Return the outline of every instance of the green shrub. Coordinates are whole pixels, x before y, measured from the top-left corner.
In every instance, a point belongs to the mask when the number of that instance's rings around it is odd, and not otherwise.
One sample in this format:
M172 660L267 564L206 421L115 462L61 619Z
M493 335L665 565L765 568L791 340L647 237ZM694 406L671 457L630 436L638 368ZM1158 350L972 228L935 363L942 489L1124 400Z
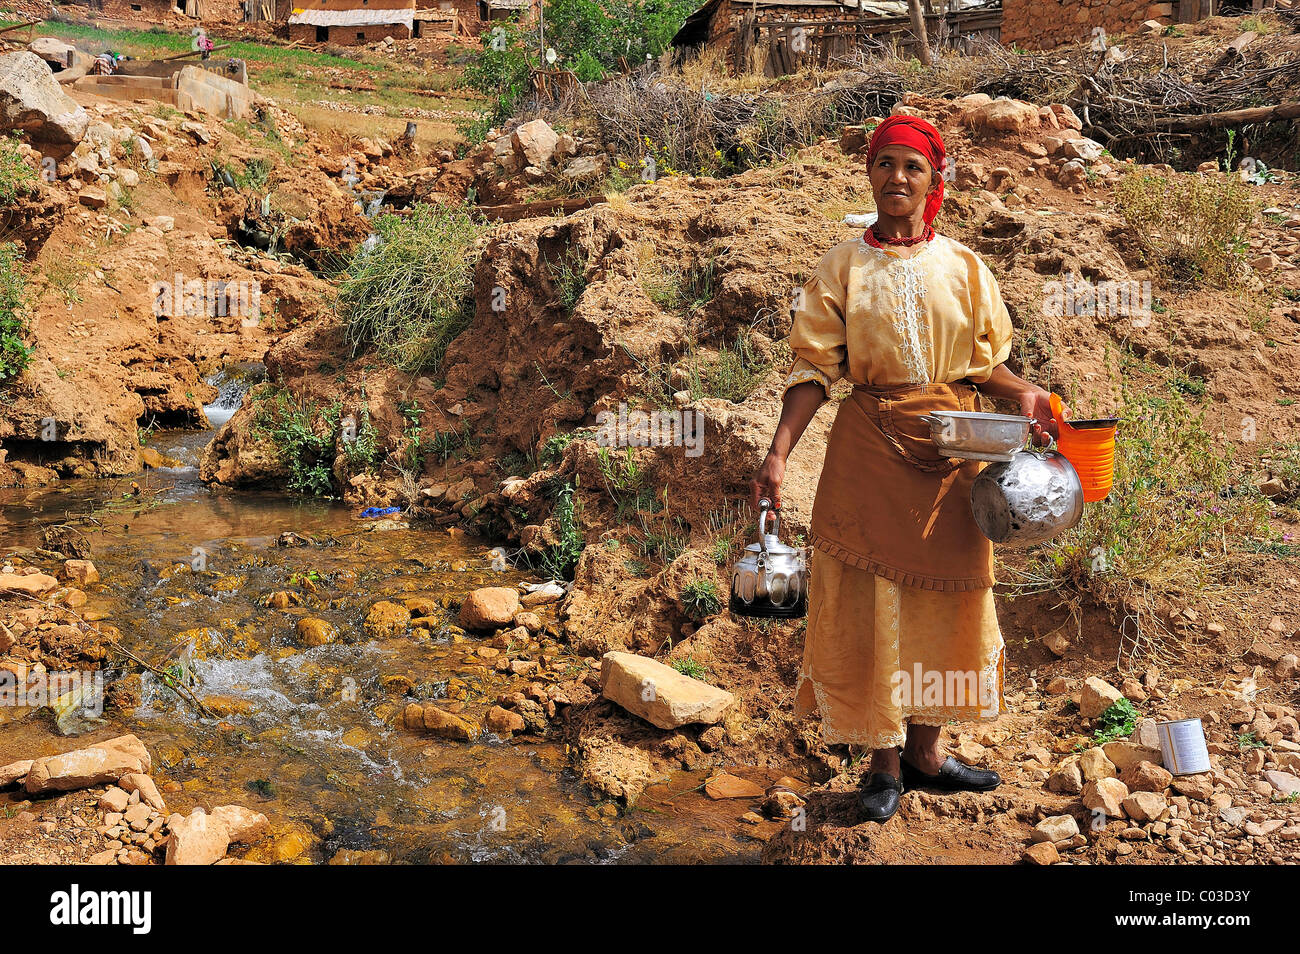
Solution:
M578 561L585 546L585 540L581 531L581 501L574 485L566 483L559 489L553 516L558 543L548 547L541 556L541 567L552 579L572 580Z
M261 398L252 426L255 435L270 442L280 460L287 464L289 472L287 486L291 492L306 496L328 496L333 488L332 468L340 407L336 406L322 410L307 398L299 399L282 389Z
M720 612L723 604L713 580L695 579L688 582L681 590L680 601L687 615L696 620L701 620Z
M1133 607L1149 590L1196 589L1212 582L1224 582L1230 570L1228 538L1249 539L1268 533L1268 501L1253 487L1236 481L1232 445L1217 438L1205 425L1205 411L1188 402L1178 372L1166 372L1161 383L1136 391L1129 365L1120 377L1121 397L1112 489L1106 498L1086 505L1079 525L1032 549L1023 572L1007 566L1010 575L1022 577L1021 593L1058 589L1091 596L1110 608Z
M20 139L16 135L0 138L0 204L9 205L21 194L30 191L37 177L36 172L27 163L19 152Z
M0 244L0 381L15 377L26 368L32 349L23 341L27 331L26 323L21 314L25 299L25 283L21 268L22 258L17 245L13 243Z
M1163 272L1169 281L1184 284L1205 284L1223 289L1238 284L1245 270L1244 262L1249 246L1245 236L1256 210L1248 187L1234 174L1221 179L1193 174L1164 175L1135 171L1124 178L1115 188L1115 197L1119 210L1136 235L1145 262Z
M339 288L339 308L354 355L372 346L380 357L407 371L439 371L448 344L467 327L473 316L472 277L477 257L473 250L481 229L463 210L419 204L405 217L383 215L374 223L381 242L375 249L358 249Z

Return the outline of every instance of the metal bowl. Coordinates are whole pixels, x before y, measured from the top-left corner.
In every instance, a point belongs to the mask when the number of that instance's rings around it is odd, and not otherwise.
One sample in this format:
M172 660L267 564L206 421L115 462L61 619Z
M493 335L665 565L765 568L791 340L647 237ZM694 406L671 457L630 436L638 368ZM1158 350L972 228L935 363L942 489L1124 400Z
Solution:
M1018 415L957 411L936 411L918 417L930 425L932 439L938 449L948 457L992 461L1010 461L1014 452L1022 448L1028 439L1033 419Z

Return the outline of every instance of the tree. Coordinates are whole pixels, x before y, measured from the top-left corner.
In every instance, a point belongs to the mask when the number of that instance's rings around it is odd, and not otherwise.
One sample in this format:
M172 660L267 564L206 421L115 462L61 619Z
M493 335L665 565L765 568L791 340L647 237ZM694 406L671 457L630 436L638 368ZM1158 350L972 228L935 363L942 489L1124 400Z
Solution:
M917 41L917 57L923 65L929 67L932 62L929 47L926 27L921 5L921 0L908 0L908 5L912 28Z

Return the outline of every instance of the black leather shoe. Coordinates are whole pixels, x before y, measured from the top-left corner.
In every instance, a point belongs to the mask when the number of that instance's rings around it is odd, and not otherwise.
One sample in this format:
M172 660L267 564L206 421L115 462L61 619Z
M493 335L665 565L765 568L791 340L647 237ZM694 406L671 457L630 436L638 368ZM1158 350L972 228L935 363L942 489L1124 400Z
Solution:
M989 791L1001 785L1001 777L994 771L974 768L964 764L949 756L940 767L938 774L930 775L922 772L910 764L905 758L900 759L902 770L902 780L907 789L922 788L938 789L944 791Z
M886 772L873 772L865 777L859 788L858 798L865 820L882 823L888 820L897 812L903 787L902 781Z

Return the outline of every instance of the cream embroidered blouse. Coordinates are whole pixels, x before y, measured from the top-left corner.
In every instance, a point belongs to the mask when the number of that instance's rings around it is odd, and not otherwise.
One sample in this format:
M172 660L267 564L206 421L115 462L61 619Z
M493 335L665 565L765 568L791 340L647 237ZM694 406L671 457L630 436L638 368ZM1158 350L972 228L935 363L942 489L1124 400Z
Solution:
M983 383L1009 355L1013 328L994 275L973 251L956 241L939 234L909 259L870 245L861 237L840 243L823 256L813 277L804 284L794 315L789 341L796 357L784 389L810 380L819 382L829 398L830 384L843 377L854 383L881 386L954 382L964 378Z

